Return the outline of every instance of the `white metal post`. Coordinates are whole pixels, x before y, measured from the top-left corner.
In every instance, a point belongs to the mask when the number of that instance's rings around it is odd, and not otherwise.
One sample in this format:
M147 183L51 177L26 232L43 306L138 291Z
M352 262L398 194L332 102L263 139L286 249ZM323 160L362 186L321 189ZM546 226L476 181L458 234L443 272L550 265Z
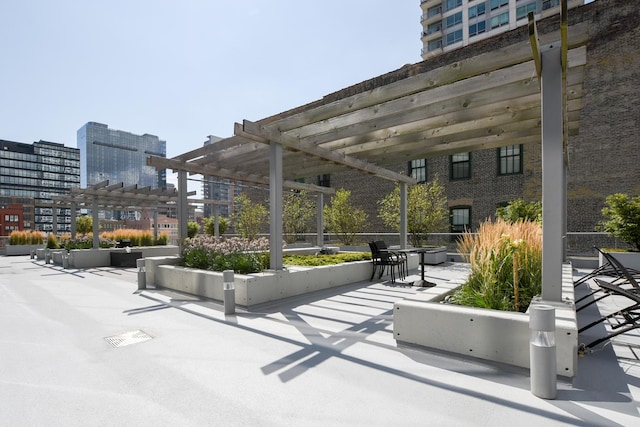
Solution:
M317 198L317 246L322 247L324 244L324 193L318 193Z
M283 188L283 172L282 145L272 141L270 143L270 244L270 268L273 270L283 270L283 250L282 246L283 238L283 223L282 218L283 210L282 206Z
M541 48L542 131L542 198L543 216L542 295L543 300L560 302L562 298L562 266L564 255L564 245L565 215L563 211L566 205L566 162L564 156L563 141L562 84L561 49L560 42Z
M406 249L407 243L407 183L403 182L400 182L400 231L400 249Z

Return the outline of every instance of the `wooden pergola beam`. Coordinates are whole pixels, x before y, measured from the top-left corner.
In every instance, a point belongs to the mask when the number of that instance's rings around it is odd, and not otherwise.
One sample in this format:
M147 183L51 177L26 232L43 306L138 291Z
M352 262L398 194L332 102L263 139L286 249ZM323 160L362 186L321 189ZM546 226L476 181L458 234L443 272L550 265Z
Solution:
M327 150L309 143L302 142L295 138L267 128L261 125L245 120L243 123L243 132L258 137L264 138L265 142L272 141L277 142L289 150L296 151L300 151L313 156L354 169L374 175L380 178L395 182L404 182L410 184L416 184L416 179L410 176L404 175L382 168L371 163Z

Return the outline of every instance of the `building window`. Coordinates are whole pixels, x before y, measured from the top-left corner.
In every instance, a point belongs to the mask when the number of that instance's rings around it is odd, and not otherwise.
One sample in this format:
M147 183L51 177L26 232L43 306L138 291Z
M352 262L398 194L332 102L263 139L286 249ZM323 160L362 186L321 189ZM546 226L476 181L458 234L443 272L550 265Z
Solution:
M462 12L459 12L454 14L447 17L446 18L446 28L450 28L451 27L462 23Z
M560 3L559 0L543 0L542 5L542 10L546 10L551 8L559 6Z
M512 146L500 147L498 150L499 174L502 175L518 174L522 173L523 166L522 145L510 145Z
M329 187L330 187L330 174L324 174L318 176L318 186Z
M438 5L430 7L427 11L427 17L432 17L438 15L442 13L442 8L441 4L438 4Z
M485 32L486 30L486 21L482 21L475 24L470 25L469 28L469 37L474 36Z
M468 14L469 18L473 18L485 14L485 3L481 3L468 9Z
M471 229L471 208L467 206L458 206L450 209L450 224L452 233L463 233L466 231Z
M446 0L445 9L446 11L451 10L462 5L462 0Z
M497 9L503 6L508 5L509 1L510 0L491 0L491 10Z
M492 29L500 27L506 25L508 25L509 21L509 14L510 13L506 12L491 18L490 24L491 28Z
M442 48L442 40L440 37L439 39L431 40L428 43L428 51L432 51L437 50Z
M408 175L414 177L418 183L422 183L427 181L427 163L426 159L419 159L413 160L408 162Z
M453 44L462 40L462 30L457 30L453 32L446 35L446 39L447 43L445 44L449 45Z
M536 13L537 11L537 3L535 2L531 2L531 3L521 6L516 9L516 19L519 20L527 17L528 13L531 12Z
M439 21L428 25L426 33L428 35L442 30L442 23L443 22Z
M450 180L469 179L471 176L471 154L468 152L464 153L460 153L456 154L450 156Z

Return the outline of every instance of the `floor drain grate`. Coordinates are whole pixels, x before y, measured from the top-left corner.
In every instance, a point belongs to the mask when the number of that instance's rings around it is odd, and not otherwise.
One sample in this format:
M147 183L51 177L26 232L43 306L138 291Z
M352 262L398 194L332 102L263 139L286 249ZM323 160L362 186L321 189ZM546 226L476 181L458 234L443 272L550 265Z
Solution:
M128 332L122 334L109 337L106 337L105 340L113 346L116 347L121 347L146 341L154 338L143 331L139 330L134 331Z

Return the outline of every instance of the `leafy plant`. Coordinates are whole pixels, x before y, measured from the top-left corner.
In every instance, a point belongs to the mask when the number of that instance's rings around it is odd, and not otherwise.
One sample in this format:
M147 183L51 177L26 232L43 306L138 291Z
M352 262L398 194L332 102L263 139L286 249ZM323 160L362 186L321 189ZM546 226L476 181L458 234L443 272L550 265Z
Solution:
M84 235L88 234L88 233L92 232L93 226L93 221L91 216L81 216L76 219L76 230L79 234Z
M426 234L446 227L448 223L448 207L444 186L436 179L432 181L415 185L409 187L407 193L407 230L410 234L411 244L415 247L421 247ZM387 226L399 231L400 225L400 190L397 185L393 191L378 201L378 215Z
M285 194L283 198L283 225L284 231L288 236L288 242L294 242L303 234L308 230L310 220L316 215L317 208L314 200L310 199L305 191L295 192L292 191Z
M350 200L351 192L345 189L339 189L334 196L331 197L330 205L324 207L324 218L327 229L331 232L337 234L345 245L350 245L354 243L355 234L363 229L366 223L368 216L364 211L353 206Z
M200 230L200 226L197 222L191 221L187 223L187 237L192 238L196 236Z
M628 194L616 193L607 197L606 202L607 206L602 209L602 214L605 219L598 227L609 235L619 239L628 244L634 247L636 251L640 251L640 196L636 196L632 198Z
M205 219L204 226L204 233L210 236L215 236L215 217L210 217ZM230 222L228 218L224 217L218 217L218 230L220 235L226 233L229 228Z
M512 224L500 219L494 222L488 221L482 224L476 234L465 233L459 242L458 247L459 252L466 255L471 267L471 273L466 283L452 295L450 301L456 304L509 311L526 311L531 299L541 292L542 252L542 237L541 228L538 223L529 221L519 221Z
M59 249L60 246L57 240L57 238L55 234L51 233L47 235L47 241L46 248L51 249Z
M520 220L537 222L541 224L542 218L542 205L540 201L532 202L527 202L523 199L517 199L510 202L505 206L499 207L496 212L497 217L507 222L514 223Z
M225 239L208 236L199 237L186 239L183 247L182 262L187 267L219 271L231 269L240 274L258 273L268 266L268 254L264 254L269 248L268 239L262 238L251 240L240 238Z
M269 213L264 205L255 203L245 195L242 194L236 198L237 211L233 216L236 231L240 233L242 237L253 241L258 235L265 224L269 217Z

